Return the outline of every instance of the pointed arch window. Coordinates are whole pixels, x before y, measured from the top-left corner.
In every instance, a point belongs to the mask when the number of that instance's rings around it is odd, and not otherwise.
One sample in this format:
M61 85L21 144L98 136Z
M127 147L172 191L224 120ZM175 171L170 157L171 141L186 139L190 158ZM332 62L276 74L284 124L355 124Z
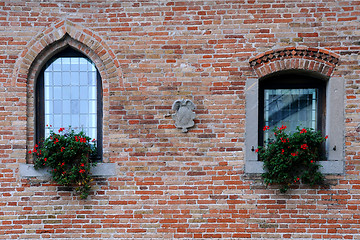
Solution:
M93 62L83 54L69 47L54 56L45 64L40 73L37 80L36 91L36 140L37 142L45 138L50 134L50 130L56 130L62 127L70 127L76 130L82 130L90 137L97 140L98 151L96 159L101 160L102 146L102 88L100 75Z

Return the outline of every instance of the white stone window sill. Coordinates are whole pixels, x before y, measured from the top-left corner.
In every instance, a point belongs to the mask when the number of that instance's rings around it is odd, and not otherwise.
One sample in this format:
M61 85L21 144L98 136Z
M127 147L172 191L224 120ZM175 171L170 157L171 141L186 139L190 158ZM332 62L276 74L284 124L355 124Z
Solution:
M108 177L117 175L117 164L115 163L98 163L96 166L91 168L91 172L92 176L99 177ZM46 178L50 177L50 173L49 173L48 169L41 169L37 170L35 169L33 164L28 164L20 163L19 170L20 175L22 178L39 177L44 177Z
M321 161L319 162L322 167L320 168L320 172L324 174L334 174L336 175L341 174L339 175L344 174L344 161L334 161L328 160L330 161ZM245 172L249 174L261 174L265 172L263 168L263 162L259 161L246 161L245 166Z

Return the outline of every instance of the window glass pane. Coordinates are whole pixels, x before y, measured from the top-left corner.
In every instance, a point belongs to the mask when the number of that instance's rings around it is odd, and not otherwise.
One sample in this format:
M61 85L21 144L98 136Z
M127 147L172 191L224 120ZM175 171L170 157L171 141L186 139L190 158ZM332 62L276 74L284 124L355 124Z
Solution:
M63 100L68 99L70 99L71 87L69 86L63 86L62 89L62 98Z
M288 131L295 131L297 126L316 129L317 123L317 115L318 89L264 89L264 125L268 126L272 129L286 124ZM269 135L269 132L265 132L264 140L268 139Z
M52 72L51 72L47 70L44 72L44 78L45 82L44 80L44 85L49 86L47 85L51 85L53 84L52 79Z
M79 70L82 72L87 72L88 68L87 66L89 62L85 59L83 58L81 58L79 62L80 65Z
M90 72L88 73L89 85L97 86L96 85L96 72L92 71L94 72Z
M76 72L72 71L71 74L71 85L76 86L80 84L79 73L80 72Z
M90 61L88 61L88 70L89 72L93 72L96 73L96 69L94 64Z
M83 86L81 87L80 88L80 99L84 99L89 100L88 88L87 86Z
M65 98L62 102L62 106L63 108L62 113L65 114L70 114L70 111L71 107L70 100L65 100ZM64 127L67 126L66 124Z
M96 114L97 110L96 112L97 109L96 106L97 104L96 103L98 102L91 100L93 101L89 101L89 113L90 113Z
M79 99L79 87L77 86L71 86L71 98L74 99Z
M52 65L50 69L52 69L52 71L62 71L61 64L61 58L57 59L50 65Z
M45 113L48 114L52 114L53 113L52 106L53 102L51 101L45 101Z
M70 60L70 58L61 58L62 62L62 69L60 70L65 71L70 71L70 63L71 65Z
M96 78L97 74L95 66L88 59L81 57L62 57L51 63L44 72L44 97L45 125L52 126L52 130L57 131L61 126L66 128L70 126L74 129L87 131L85 132L93 138L96 138L97 130L97 82ZM47 129L45 132L45 138L51 132Z
M52 115L45 115L45 123L48 123L53 122L52 119ZM49 124L45 124L46 127L46 125L49 126Z
M86 72L80 72L80 85L84 85L87 86L88 84L88 73Z
M69 86L71 83L71 73L69 72L63 72L62 75L62 85L65 86Z
M48 87L51 89L52 88L54 92L54 99L62 99L62 88L60 87L50 87L52 86Z
M79 72L80 67L79 66L79 58L74 58L76 57L70 59L71 63L71 71L74 72Z
M81 130L79 122L79 115L77 114L72 114L71 117L71 125L73 129Z
M53 104L54 109L53 113L54 111L54 114L61 114L62 112L62 101L60 100L55 100Z
M61 72L54 72L53 75L53 85L60 86L62 82L62 76Z
M89 99L96 99L96 87L89 87Z
M96 116L97 115L93 114L89 116L89 127L93 127L94 129L96 126Z
M89 112L89 101L83 100L81 101L80 102L80 112L81 114L85 114Z
M71 100L71 114L79 114L80 112L79 100Z
M67 127L71 126L71 120L70 115L66 114L64 114L63 117L62 121L63 121L62 123L63 127L67 128Z
M53 98L52 89L50 88L45 88L45 91L44 96L46 100L52 99Z
M94 128L90 128L89 133L89 137L92 139L96 139L96 129Z
M58 128L62 127L62 116L59 114L54 114L53 117L54 115L53 121L54 119L53 128L54 129L60 129Z
M80 115L80 119L81 125L83 128L87 128L88 126L89 116L87 115Z

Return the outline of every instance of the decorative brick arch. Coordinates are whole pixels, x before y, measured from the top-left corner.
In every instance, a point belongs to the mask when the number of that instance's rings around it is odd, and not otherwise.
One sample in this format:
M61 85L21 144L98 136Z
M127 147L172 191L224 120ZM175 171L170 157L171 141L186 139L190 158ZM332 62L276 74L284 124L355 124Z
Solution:
M116 80L122 86L120 64L112 50L107 46L103 39L88 29L86 29L67 20L63 20L54 24L33 38L27 45L24 50L20 55L13 72L13 81L21 82L28 81L31 74L34 69L35 68L43 65L39 60L42 56L44 51L48 55L46 50L55 43L60 41L67 35L72 39L80 43L78 46L73 46L86 55L93 61L98 68L103 79ZM52 56L44 56L49 58Z
M109 111L110 105L109 97L110 87L122 87L120 65L114 54L101 38L89 30L84 28L69 21L65 20L57 23L46 29L31 40L20 56L13 73L13 84L26 83L27 93L27 148L30 150L34 143L35 119L34 115L35 111L34 104L36 80L41 69L52 56L69 46L81 52L92 60L98 69L102 79L103 107L103 122L109 122ZM103 148L107 149L108 140L106 136L109 130L105 123L103 126ZM30 162L31 156L27 156L27 162ZM105 151L103 154L106 155Z
M284 70L297 69L308 70L317 72L328 77L332 75L334 69L339 61L339 56L326 50L313 48L299 47L289 47L280 49L268 51L257 56L249 60L250 65L255 71L259 78L263 77L271 73Z

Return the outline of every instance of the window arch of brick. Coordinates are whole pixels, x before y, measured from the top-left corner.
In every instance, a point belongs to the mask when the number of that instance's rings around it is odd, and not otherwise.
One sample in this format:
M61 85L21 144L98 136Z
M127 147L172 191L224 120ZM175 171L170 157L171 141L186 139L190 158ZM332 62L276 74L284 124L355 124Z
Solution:
M334 69L339 62L339 56L326 50L313 48L289 47L280 49L268 51L257 56L249 60L250 65L254 70L259 78L261 78L269 74L279 71L293 69L307 70L313 72L315 72L321 75L329 77L332 75Z
M122 86L120 65L111 49L107 46L101 38L89 30L85 29L66 20L55 23L50 27L45 29L31 40L20 56L15 66L13 73L13 84L19 84L26 83L27 99L27 142L26 140L27 149L32 149L34 144L35 118L35 105L34 100L36 86L35 86L38 75L46 62L56 54L60 52L64 49L70 47L83 54L89 58L96 66L102 79L103 115L103 122L109 122L109 98L110 86L117 88L121 88ZM108 124L103 124L103 136L107 135L109 131ZM103 159L104 163L108 162L108 154L105 149L103 152ZM108 149L108 145L107 138L103 138L103 148ZM38 174L27 171L22 175L27 176L36 176ZM32 156L26 155L26 163L32 163ZM116 169L113 165L110 169Z
M245 155L245 173L263 173L262 162L258 161L257 156L254 150L258 145L258 139L259 99L259 84L262 79L268 79L270 76L285 72L290 73L295 75L300 73L304 76L314 77L326 81L326 94L325 135L329 136L326 147L327 155L327 161L321 162L322 166L321 171L328 174L343 174L344 170L343 152L344 150L344 79L333 76L334 69L339 62L339 56L326 50L320 49L300 47L289 47L265 52L249 60L250 65L258 77L248 78L246 84L246 116Z

